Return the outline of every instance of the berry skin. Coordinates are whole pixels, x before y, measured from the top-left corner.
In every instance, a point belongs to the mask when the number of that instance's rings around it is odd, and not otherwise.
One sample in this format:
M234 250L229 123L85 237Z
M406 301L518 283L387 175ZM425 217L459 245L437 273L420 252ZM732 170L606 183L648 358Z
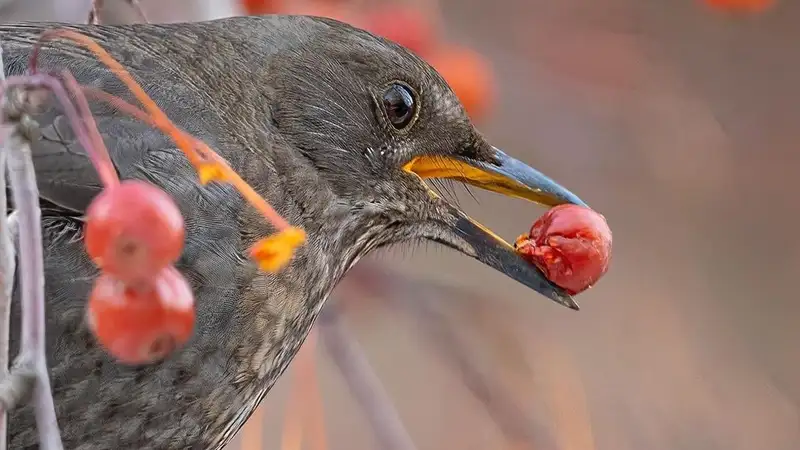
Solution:
M172 198L162 190L151 184L136 180L126 180L116 186L107 187L92 202L87 210L85 230L85 248L95 264L108 274L127 282L139 281L148 279L179 258L182 251L185 234L183 217Z
M553 207L535 222L527 235L520 236L515 243L516 251L540 269L550 281L559 286L572 295L582 292L594 285L607 271L611 257L612 239L611 231L604 217L592 209L570 204Z
M99 342L111 355L124 364L135 365L152 363L161 360L186 343L192 335L195 320L194 297L187 280L172 266L163 269L150 283L128 285L108 274L102 273L96 280L88 304L87 318L89 327Z

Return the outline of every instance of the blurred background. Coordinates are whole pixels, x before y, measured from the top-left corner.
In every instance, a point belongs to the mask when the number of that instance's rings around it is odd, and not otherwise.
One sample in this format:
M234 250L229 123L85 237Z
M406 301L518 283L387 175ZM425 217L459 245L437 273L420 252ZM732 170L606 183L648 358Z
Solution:
M616 450L791 450L800 449L800 359L794 345L800 338L800 302L795 291L800 270L800 222L796 200L800 190L800 2L787 0L459 0L378 2L374 0L333 1L141 0L141 7L150 22L187 21L250 13L305 13L342 19L408 45L436 66L448 79L483 132L505 151L535 166L575 192L606 217L615 235L614 257L610 271L594 288L578 297L583 309L579 313L562 308L478 263L434 245L384 251L360 263L337 289L327 308L337 314L320 323L300 355L228 449L349 450L389 448L369 421L387 412L364 411L350 385L366 373L347 358L363 356L385 391L415 449ZM455 188L462 208L509 240L524 232L543 210L500 195ZM67 12L35 6L39 0L0 1L1 20L52 19ZM113 0L106 0L97 17L113 22L130 10L112 10Z

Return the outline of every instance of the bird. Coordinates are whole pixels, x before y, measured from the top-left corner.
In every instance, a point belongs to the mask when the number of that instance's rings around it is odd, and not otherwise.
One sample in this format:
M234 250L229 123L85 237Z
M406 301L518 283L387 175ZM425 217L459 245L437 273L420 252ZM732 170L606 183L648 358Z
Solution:
M175 267L188 279L195 295L197 320L193 336L185 346L158 363L134 367L115 362L94 340L85 320L86 301L98 271L83 249L83 220L87 207L103 186L59 105L53 102L31 116L41 128L30 144L39 190L45 263L47 358L56 412L65 448L81 450L120 448L155 449L220 449L232 439L291 362L335 286L361 258L376 249L409 241L430 240L472 257L562 306L579 309L574 299L516 253L511 245L430 188L426 179L448 179L547 206L568 203L586 205L578 196L537 170L496 147L474 126L461 103L443 78L421 58L397 44L341 22L320 17L271 15L236 17L191 23L116 25L84 25L49 23L5 23L0 28L6 76L24 74L39 35L50 28L65 28L91 37L121 63L177 126L207 143L290 223L303 229L308 237L285 268L275 273L262 272L246 255L246 248L275 230L227 184L202 185L180 149L164 134L99 102L92 102L91 111L120 179L145 179L173 197L185 219L185 248ZM80 83L134 101L116 75L83 48L59 40L42 46L38 71L70 71ZM25 404L10 413L8 445L13 450L38 448L32 405ZM10 350L12 356L19 354L19 288L14 285Z

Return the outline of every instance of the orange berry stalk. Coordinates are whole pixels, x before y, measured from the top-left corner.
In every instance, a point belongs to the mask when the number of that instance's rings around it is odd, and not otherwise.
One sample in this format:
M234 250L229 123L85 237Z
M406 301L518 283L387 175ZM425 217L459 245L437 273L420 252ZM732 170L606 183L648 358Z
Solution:
M264 271L277 271L288 263L297 247L306 241L304 230L292 226L264 199L230 167L226 161L203 142L183 131L173 124L166 115L145 92L118 61L113 58L100 46L90 38L77 32L61 29L43 33L37 46L31 57L30 67L35 73L39 48L43 42L58 38L65 38L83 46L94 53L100 61L113 71L143 106L144 111L114 96L94 90L84 89L84 91L157 128L170 137L194 167L202 184L213 181L229 183L278 230L276 234L260 240L251 249L250 254Z

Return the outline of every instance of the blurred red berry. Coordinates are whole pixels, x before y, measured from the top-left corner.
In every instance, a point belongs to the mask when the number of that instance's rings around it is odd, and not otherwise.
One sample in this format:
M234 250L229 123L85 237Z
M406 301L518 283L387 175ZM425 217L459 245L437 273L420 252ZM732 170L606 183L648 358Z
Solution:
M611 258L612 234L604 217L592 209L570 204L556 206L549 210L533 224L528 235L521 235L515 245L518 253L537 266L547 277L552 282L571 294L577 294L591 287L606 273Z
M240 0L242 9L246 15L262 15L276 13L284 1L278 0Z
M85 229L85 245L87 252L98 267L124 281L147 279L178 259L182 251L185 235L183 218L173 199L166 192L151 184L136 180L127 180L118 185L105 188L92 202L87 210Z
M493 102L493 75L491 67L482 55L470 49L453 45L448 45L440 48L425 59L440 73L463 104L467 112L474 120L482 120L489 111Z
M703 0L707 5L713 8L733 12L746 12L755 13L763 11L774 5L775 0Z
M432 19L421 10L413 5L406 5L399 2L389 2L391 3L380 4L373 7L365 13L362 28L372 33L397 43L418 54L423 55L428 52L435 41L435 26Z
M126 364L146 364L161 360L188 341L192 334L195 319L194 300L191 288L186 280L175 268L170 266L162 270L151 282L129 285L108 274L102 273L95 282L88 304L87 318L89 326L100 344L116 359Z

